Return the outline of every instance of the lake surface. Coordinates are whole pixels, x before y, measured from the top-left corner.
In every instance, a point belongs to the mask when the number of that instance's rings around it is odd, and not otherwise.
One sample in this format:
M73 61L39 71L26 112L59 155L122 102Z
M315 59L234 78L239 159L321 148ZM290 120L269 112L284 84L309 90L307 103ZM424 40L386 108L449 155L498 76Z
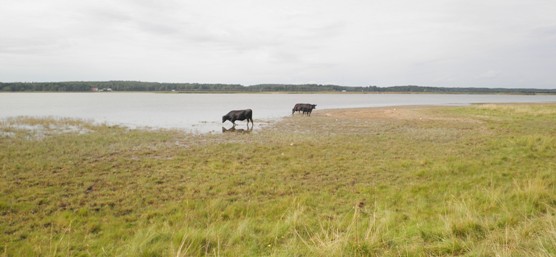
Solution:
M251 108L255 122L255 131L272 121L291 115L291 110L295 103L308 103L317 104L317 110L324 109L413 105L465 105L475 103L525 103L556 102L556 95L484 95L444 94L220 94L134 93L114 92L112 93L0 93L0 119L18 116L73 118L88 120L93 122L127 126L133 128L176 128L198 133L221 132L223 126L227 128L231 127L231 122L221 123L221 117L231 110ZM245 122L236 122L240 126L244 126Z

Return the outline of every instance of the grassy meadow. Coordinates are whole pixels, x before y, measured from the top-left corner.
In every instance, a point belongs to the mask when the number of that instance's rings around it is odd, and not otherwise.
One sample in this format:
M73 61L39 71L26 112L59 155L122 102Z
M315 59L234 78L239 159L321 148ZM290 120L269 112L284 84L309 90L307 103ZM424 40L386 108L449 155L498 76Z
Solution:
M315 111L311 117L298 116L288 117L262 130L249 133L234 133L195 135L172 130L130 130L123 127L91 124L86 121L41 119L23 117L0 121L0 256L455 256L556 256L556 104L509 104L505 105L476 105L460 107L402 107Z

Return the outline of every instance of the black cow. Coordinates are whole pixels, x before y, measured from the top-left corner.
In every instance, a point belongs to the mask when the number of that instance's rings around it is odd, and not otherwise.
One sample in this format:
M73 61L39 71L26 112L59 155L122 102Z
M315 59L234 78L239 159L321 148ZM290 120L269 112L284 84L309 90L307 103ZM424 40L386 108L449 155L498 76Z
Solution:
M311 116L310 115L313 109L316 109L316 105L310 104L312 105L306 106L302 109L303 114L306 114L307 116Z
M228 120L232 122L235 127L235 121L238 120L242 121L247 119L247 124L248 126L250 121L253 126L252 111L251 109L246 109L244 110L235 110L231 111L227 114L222 117L222 123L223 123Z
M296 103L292 110L292 115L296 112L300 112L301 110L301 106L306 104L297 103L297 105Z
M303 103L297 103L292 110L292 115L296 112L303 112L301 113L306 114L309 116L312 111L312 110L316 108L316 105L312 104L306 104L308 103L301 104Z

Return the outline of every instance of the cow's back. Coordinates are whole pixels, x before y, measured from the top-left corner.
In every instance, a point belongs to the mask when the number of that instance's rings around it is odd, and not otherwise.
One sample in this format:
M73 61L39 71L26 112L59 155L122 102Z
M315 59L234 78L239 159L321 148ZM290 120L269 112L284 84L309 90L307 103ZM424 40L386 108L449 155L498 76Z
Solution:
M252 119L252 110L250 109L246 109L244 110L236 110L230 111L229 116L232 117L237 120Z

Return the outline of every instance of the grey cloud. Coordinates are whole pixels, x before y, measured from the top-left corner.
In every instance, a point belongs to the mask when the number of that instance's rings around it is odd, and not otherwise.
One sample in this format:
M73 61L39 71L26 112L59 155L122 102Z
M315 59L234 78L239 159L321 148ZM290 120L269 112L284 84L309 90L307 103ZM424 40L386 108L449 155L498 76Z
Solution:
M195 73L198 81L207 80L231 83L257 83L256 78L263 78L267 81L279 82L285 78L300 81L326 80L342 83L389 85L406 82L427 85L483 85L487 83L492 86L514 85L518 78L535 83L522 86L550 85L556 78L552 69L556 64L556 17L556 2L541 0L522 1L436 0L417 2L409 0L379 1L347 0L343 2L323 0L319 1L223 1L217 0L195 1L165 1L143 0L98 1L51 0L47 2L15 0L0 8L0 30L4 32L0 40L0 69L16 69L6 64L14 61L22 64L39 59L44 63L44 72L37 73L23 64L5 79L16 81L23 77L39 81L46 74L56 74L61 80L75 73L75 67L87 67L87 76L120 77L124 74L131 74L129 79L154 80L168 76L175 80L189 81ZM159 63L159 71L147 72L153 68L147 63ZM118 62L106 64L109 57Z
M173 36L179 34L184 31L183 26L178 26L175 24L163 22L156 22L143 20L139 20L134 22L137 29L153 36Z
M11 38L5 39L0 41L0 53L3 54L28 55L42 55L42 54L59 52L64 50L71 46L70 42L62 38L57 38L53 36L48 38Z
M106 7L102 8L99 7L87 8L82 9L78 14L86 16L92 21L102 23L115 23L128 22L132 19L132 15L128 13L128 11L111 7ZM80 20L81 19L81 15L74 18Z
M554 25L546 25L540 26L531 31L531 33L530 33L532 37L539 37L548 38L552 40L556 40L556 24Z

